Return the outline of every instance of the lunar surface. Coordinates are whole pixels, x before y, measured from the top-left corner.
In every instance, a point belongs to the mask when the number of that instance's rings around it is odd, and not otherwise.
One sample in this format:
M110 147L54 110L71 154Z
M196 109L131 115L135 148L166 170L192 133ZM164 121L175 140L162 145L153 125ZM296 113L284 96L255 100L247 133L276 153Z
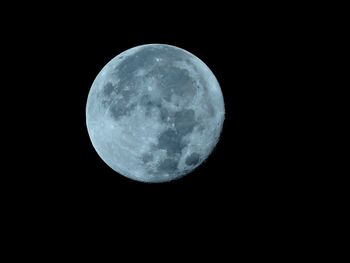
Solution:
M159 44L152 44L134 47L120 54L107 63L95 79L89 92L86 109L86 119L89 136L94 147L98 154L107 165L120 174L137 181L153 183L167 182L181 177L191 172L208 158L219 139L223 124L225 112L223 96L218 82L211 70L198 58L185 50L174 46Z

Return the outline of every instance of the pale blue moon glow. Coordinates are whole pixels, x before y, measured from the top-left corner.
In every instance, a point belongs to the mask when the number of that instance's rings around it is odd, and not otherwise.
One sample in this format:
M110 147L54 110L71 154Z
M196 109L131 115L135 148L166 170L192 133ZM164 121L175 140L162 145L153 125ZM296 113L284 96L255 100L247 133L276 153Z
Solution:
M123 52L111 60L99 73L93 83L89 93L86 108L86 120L88 132L93 146L100 157L107 165L120 174L134 180L143 182L156 183L165 182L177 179L191 172L203 162L210 154L218 142L223 125L225 113L223 96L218 82L211 70L198 58L192 54L178 47L160 44L150 44L135 47Z

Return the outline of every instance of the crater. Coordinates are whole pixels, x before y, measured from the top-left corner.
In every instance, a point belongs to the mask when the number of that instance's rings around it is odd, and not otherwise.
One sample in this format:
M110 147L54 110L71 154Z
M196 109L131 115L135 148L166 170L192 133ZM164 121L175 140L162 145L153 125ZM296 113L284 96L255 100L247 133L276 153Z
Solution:
M110 82L109 82L104 86L103 90L103 94L107 97L109 97L113 91L114 89L114 85Z
M158 139L157 147L160 149L166 149L168 156L180 155L185 145L183 141L183 137L187 134L191 132L196 124L195 117L195 112L191 109L187 109L177 112L173 115L165 109L161 108L163 112L161 110L161 115L162 121L166 122L169 118L170 121L174 121L174 128L170 128L161 133Z
M155 70L155 74L159 75L162 95L164 99L170 102L173 94L177 95L183 98L191 98L195 95L196 91L195 81L190 77L188 71L183 69L178 68L173 66L164 66Z
M182 141L182 136L178 134L175 130L171 129L167 129L159 136L158 141L157 147L160 149L163 149L167 151L168 156L172 156L177 154L181 154L182 150L185 146Z
M157 173L165 173L172 174L177 170L178 160L172 159L173 158L168 158L164 160L159 164L159 165L157 169Z
M160 112L160 118L163 123L168 123L172 122L174 118L172 113L168 111L169 110L164 107L161 107L159 108Z
M152 154L148 153L144 153L142 156L142 160L144 163L148 163L152 161L154 160L152 159L154 159Z
M185 159L187 160L184 162L189 166L194 166L198 164L200 157L201 156L197 153L195 152L193 153Z
M126 79L130 79L136 70L147 68L152 65L153 65L154 61L154 57L158 56L159 51L154 47L147 47L149 48L145 48L141 49L132 55L127 57L125 60L121 61L121 62L115 69L115 73L117 73L117 75L122 76Z
M191 132L196 124L195 118L195 114L194 110L190 109L186 109L175 113L174 122L176 131L181 135L179 136L183 136Z
M163 56L170 61L178 61L186 59L187 55L183 50L179 49L174 49L173 47L165 46L160 46L160 49Z
M211 117L213 117L215 114L215 110L212 104L212 102L210 98L210 93L209 95L208 87L204 86L203 91L204 91L204 95L203 97L206 107L208 116Z
M161 104L161 101L159 100L152 99L150 95L146 94L144 95L142 95L140 99L140 106L144 107L146 115L146 116L150 116L151 113L153 108L159 109L160 111L164 110L164 109Z
M125 101L121 100L119 100L118 103L114 103L109 109L110 113L114 120L118 121L121 117L129 115L136 107L136 103L135 103L128 105L127 104Z
M123 100L128 101L130 100L132 95L134 92L135 91L131 90L132 88L135 89L134 85L133 87L132 85L130 89L130 86L127 90L126 88L122 89L120 93L121 93L122 97Z

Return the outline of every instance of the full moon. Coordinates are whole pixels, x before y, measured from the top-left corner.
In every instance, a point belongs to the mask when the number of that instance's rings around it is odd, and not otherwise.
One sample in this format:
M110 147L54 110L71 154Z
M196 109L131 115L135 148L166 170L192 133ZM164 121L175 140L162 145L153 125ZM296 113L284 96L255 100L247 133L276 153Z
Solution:
M211 70L199 58L185 50L174 46L162 44L150 44L135 47L127 50L118 55L105 65L99 73L93 83L88 96L86 108L86 121L88 133L93 146L100 157L108 166L118 173L133 180L150 183L160 183L178 179L191 172L208 158L219 139L223 125L225 113L223 96L218 82Z

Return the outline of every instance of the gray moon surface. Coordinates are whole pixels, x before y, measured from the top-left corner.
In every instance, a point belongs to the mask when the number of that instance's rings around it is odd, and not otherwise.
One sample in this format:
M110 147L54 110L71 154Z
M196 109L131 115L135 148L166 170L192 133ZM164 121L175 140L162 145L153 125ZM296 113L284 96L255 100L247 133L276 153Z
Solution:
M177 179L191 172L208 158L218 141L222 130L225 114L224 101L220 85L211 70L199 58L185 50L174 46L162 44L150 44L135 47L127 50L118 55L105 65L99 73L93 83L88 96L86 108L86 122L89 136L93 146L100 157L106 164L121 175L137 181L152 183L160 183Z

